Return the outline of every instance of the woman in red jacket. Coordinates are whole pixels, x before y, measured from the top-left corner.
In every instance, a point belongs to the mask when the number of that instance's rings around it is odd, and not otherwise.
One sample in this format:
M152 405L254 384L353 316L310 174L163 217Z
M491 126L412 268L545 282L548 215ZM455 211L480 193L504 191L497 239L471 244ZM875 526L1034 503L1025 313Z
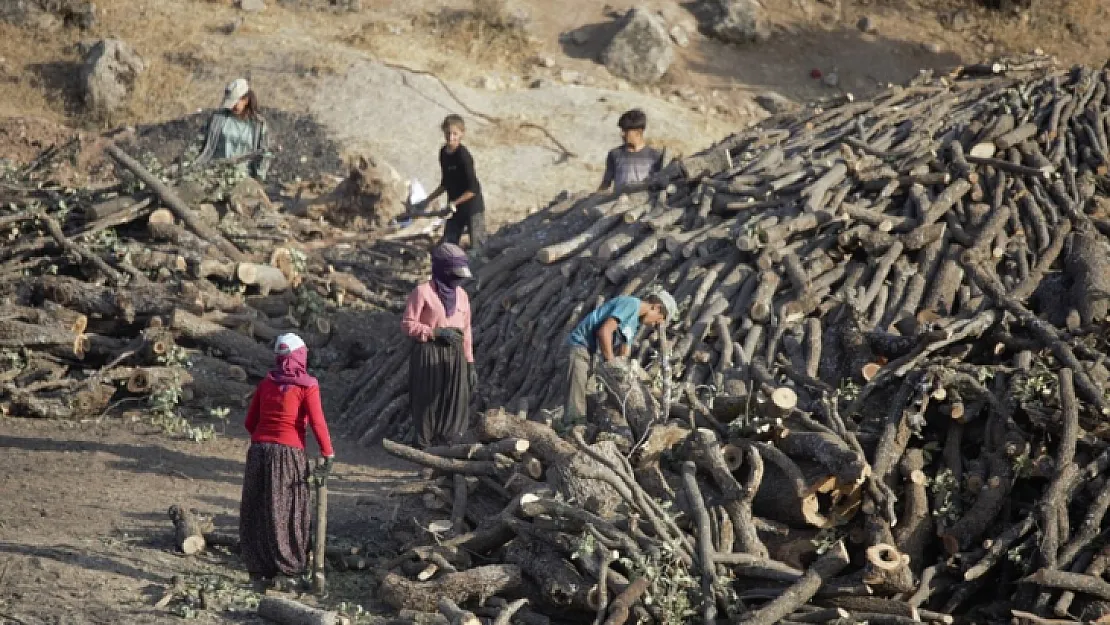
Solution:
M245 424L252 441L247 457L240 512L240 537L241 555L253 579L270 579L278 575L295 576L304 572L308 561L310 526L309 466L305 451L306 429L310 425L325 461L322 471L329 472L335 458L322 408L318 381L307 374L307 349L302 339L293 333L277 337L275 348L275 366L259 384L250 404Z

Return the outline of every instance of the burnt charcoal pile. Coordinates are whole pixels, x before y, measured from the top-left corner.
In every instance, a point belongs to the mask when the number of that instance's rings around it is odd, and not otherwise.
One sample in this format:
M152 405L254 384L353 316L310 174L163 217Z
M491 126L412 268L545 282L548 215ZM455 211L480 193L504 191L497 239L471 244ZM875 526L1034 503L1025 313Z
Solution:
M400 337L364 367L348 396L341 426L369 445L385 435L385 450L431 469L417 490L429 510L443 512L397 560L380 564L381 598L421 622L573 622L908 623L1093 621L1110 613L1105 515L1110 502L1106 321L1110 298L1110 203L1108 196L1110 72L1079 67L1064 70L1037 56L963 68L947 76L926 75L863 102L846 97L768 119L692 157L673 160L647 184L615 196L568 196L492 238L473 298L480 397L469 439L451 447L418 450L408 446L407 341ZM601 367L587 423L562 419L567 334L584 314L607 297L646 294L658 286L670 290L681 308L663 336L642 335L632 362Z

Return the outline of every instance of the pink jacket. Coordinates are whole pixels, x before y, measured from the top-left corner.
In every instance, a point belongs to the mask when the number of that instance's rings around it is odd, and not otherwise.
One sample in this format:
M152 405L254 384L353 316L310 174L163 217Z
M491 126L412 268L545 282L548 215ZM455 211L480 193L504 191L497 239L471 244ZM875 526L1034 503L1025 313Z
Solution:
M433 339L435 329L444 327L461 329L463 333L463 347L466 361L474 363L471 327L471 310L467 293L461 288L457 289L455 314L447 318L443 304L431 283L427 282L416 287L408 297L405 310L402 317L402 329L407 335L420 342L425 342Z

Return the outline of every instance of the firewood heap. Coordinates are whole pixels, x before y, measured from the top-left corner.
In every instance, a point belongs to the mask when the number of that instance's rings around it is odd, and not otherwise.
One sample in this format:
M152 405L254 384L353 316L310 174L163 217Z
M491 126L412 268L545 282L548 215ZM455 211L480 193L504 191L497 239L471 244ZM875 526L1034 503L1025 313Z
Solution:
M5 242L0 259L0 414L77 420L99 418L116 406L176 414L177 406L239 411L253 394L253 384L272 366L272 340L282 332L296 331L307 340L312 366L320 373L360 366L375 343L365 319L372 310L399 311L405 294L427 270L427 242L341 231L320 220L303 219L274 209L260 189L225 164L206 171L183 172L176 177L156 163L141 163L112 143L106 151L119 166L119 180L98 187L70 188L54 181L55 168L82 148L76 141L50 148L26 166L0 168L0 231ZM220 192L185 202L185 187Z
M341 426L367 444L386 434L385 450L432 469L417 490L429 509L447 511L395 560L381 566L380 598L420 623L495 617L513 599L528 600L513 622L699 622L782 623L1043 622L1047 618L1094 620L1110 613L1105 514L1110 503L1105 320L1110 302L1110 202L1105 195L1109 160L1110 70L1057 69L1045 58L1029 57L961 69L947 77L924 76L863 102L848 98L769 119L689 158L672 161L650 184L617 197L566 197L493 238L474 299L476 347L483 401L469 441L423 451L407 446L406 340L365 366L348 396ZM587 424L562 421L566 335L582 315L608 296L645 293L658 284L673 292L682 310L663 345L644 336L635 363L602 367Z

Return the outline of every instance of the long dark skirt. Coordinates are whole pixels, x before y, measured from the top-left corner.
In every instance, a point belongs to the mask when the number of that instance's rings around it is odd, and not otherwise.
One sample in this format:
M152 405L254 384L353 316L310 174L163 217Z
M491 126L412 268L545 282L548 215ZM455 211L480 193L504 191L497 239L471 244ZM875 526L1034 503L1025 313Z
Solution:
M241 501L239 534L240 538L241 556L249 573L269 578L279 574L292 576L303 572L307 565L311 519L307 456L303 450L275 443L252 443L248 452Z
M419 446L424 447L455 443L468 427L469 418L470 390L466 359L462 349L434 341L417 344L410 358L409 382L410 386L410 403Z

